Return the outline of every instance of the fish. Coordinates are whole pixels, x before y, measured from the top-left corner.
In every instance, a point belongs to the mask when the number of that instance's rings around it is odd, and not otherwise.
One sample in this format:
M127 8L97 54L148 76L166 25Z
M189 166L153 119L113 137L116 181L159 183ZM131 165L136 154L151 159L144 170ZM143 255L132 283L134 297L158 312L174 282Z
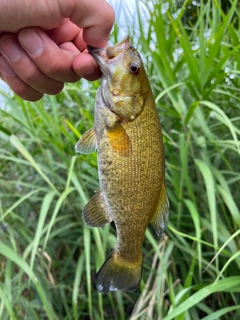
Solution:
M142 267L143 263L142 252L143 241L148 224L150 224L157 235L161 236L167 225L169 214L169 203L165 183L165 164L162 132L159 118L155 102L148 78L140 54L132 45L128 36L117 44L101 49L88 46L88 51L94 58L102 71L101 84L96 93L94 116L94 127L85 133L76 144L75 149L78 153L86 154L98 151L98 164L99 188L84 208L82 214L85 224L90 227L103 227L113 221L115 225L117 240L116 247L108 257L95 276L95 284L98 291L104 293L120 290L131 292L135 291L140 284L142 276Z

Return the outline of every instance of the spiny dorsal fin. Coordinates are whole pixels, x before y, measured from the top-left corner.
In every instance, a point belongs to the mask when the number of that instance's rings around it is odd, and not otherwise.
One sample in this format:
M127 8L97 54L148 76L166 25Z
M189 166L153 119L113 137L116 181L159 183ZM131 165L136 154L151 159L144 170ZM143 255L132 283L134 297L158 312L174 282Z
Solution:
M85 224L90 227L102 227L111 222L112 220L107 210L103 197L100 188L96 193L85 206L82 213Z
M115 152L122 156L129 156L131 153L131 142L128 135L123 127L119 121L113 128L107 128L107 135L111 146L114 151Z
M92 128L85 133L76 144L75 146L75 150L77 153L88 154L93 152L96 151L97 147L97 143L96 134L94 128Z
M165 183L163 182L161 191L157 205L153 216L149 222L158 236L161 236L165 229L167 225L169 214L169 202L167 196L166 190Z

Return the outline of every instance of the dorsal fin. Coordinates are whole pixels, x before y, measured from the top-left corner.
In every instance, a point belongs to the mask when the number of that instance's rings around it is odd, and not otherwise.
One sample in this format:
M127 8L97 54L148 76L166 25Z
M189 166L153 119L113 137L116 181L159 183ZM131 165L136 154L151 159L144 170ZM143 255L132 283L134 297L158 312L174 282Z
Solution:
M161 236L165 229L167 225L169 214L169 202L167 196L165 182L163 182L159 198L156 209L150 221L149 222L158 236Z

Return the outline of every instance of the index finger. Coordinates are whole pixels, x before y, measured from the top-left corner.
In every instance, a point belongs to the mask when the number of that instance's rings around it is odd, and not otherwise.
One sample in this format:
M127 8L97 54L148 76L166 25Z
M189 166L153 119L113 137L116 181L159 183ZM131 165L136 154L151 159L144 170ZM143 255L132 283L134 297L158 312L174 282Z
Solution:
M64 16L67 17L74 23L78 26L83 29L83 39L85 43L91 46L100 48L107 46L108 38L110 34L114 21L115 16L114 14L114 10L110 4L104 0L83 0L79 1L79 0L71 2L72 6L69 5L69 1L61 0L61 10Z

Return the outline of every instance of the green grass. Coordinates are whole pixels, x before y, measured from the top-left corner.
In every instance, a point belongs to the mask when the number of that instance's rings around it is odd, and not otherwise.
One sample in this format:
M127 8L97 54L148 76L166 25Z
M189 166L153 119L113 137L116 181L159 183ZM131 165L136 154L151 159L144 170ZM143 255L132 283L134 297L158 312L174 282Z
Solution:
M229 8L223 11L219 1L201 1L201 7L194 7L189 0L177 5L171 0L164 2L155 0L149 9L150 15L149 29L140 23L140 34L136 33L136 28L128 28L134 44L142 54L155 96L163 129L166 161L166 184L171 207L169 224L165 234L160 240L147 230L143 250L144 259L143 278L139 289L133 293L116 292L105 295L98 294L93 284L94 274L116 243L114 227L110 226L99 229L89 229L84 225L81 215L82 208L98 187L96 154L76 156L74 146L81 135L92 127L95 93L99 83L66 84L63 92L55 97L47 96L37 103L26 102L17 97L2 93L8 107L0 111L0 313L0 319L62 319L66 320L89 319L132 319L181 320L202 319L206 320L229 319L236 320L240 318L240 197L240 139L240 52L239 3L234 0ZM112 35L113 44L117 39L119 29L116 25Z

